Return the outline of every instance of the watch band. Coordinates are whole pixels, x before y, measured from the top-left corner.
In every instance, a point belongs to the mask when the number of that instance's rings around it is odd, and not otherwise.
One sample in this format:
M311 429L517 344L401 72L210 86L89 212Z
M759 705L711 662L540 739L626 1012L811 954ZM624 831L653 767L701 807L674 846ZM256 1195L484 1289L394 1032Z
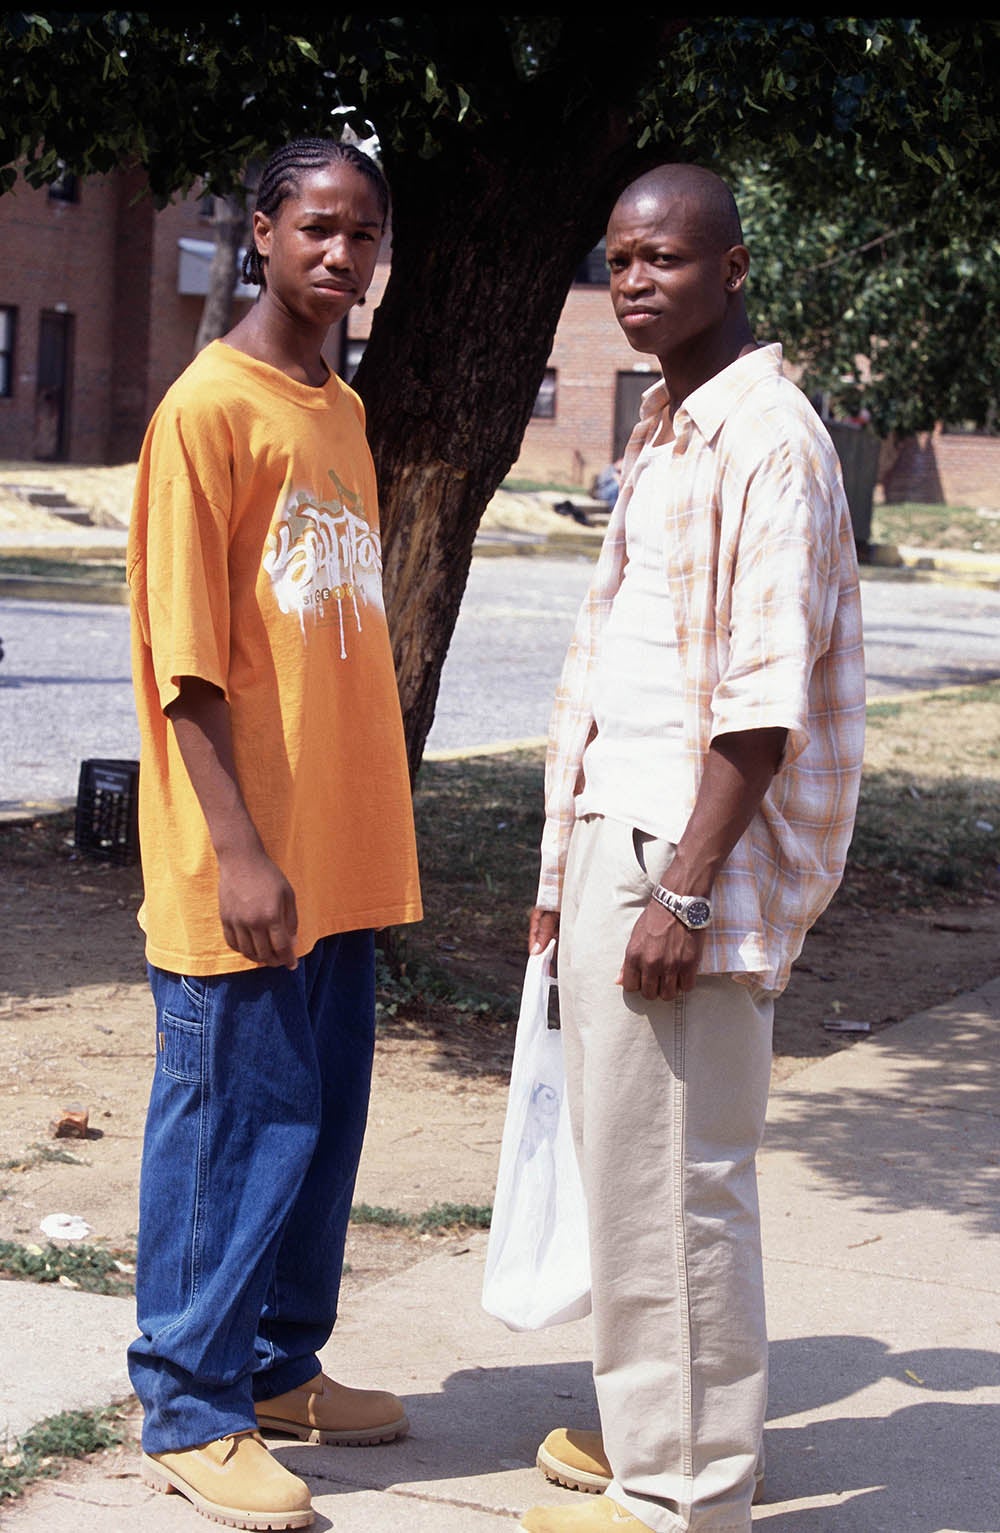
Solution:
M688 895L680 896L667 889L662 884L656 884L652 891L652 897L690 930L697 931L705 929L711 922L711 905L708 899L702 896Z

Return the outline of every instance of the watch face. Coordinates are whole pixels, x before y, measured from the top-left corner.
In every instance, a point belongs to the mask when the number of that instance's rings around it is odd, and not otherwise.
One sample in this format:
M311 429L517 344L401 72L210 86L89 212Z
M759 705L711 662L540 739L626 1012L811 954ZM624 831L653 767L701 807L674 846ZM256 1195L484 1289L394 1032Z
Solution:
M688 924L694 928L699 928L708 924L711 914L710 907L707 901L700 899L694 899L687 905L686 916Z

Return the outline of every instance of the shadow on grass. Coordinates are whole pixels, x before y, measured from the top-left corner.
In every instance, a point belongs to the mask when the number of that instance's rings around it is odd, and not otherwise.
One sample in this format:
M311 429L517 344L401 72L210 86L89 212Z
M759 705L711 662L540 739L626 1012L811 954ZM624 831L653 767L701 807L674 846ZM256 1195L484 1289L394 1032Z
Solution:
M435 1041L435 1068L457 1076L503 1075L508 1068L524 967L527 916L535 895L542 816L543 751L532 749L425 763L421 770L415 802L426 916L423 924L382 934L379 974L380 1025L388 1036L420 1036ZM145 976L141 934L134 919L141 892L140 871L81 858L72 848L72 813L0 828L0 971L11 994L36 999L69 994L80 982L80 952L85 948L90 983L141 984ZM882 912L983 899L998 892L997 865L1000 860L1000 786L988 776L924 778L917 758L912 765L866 775L854 845L839 902L862 908L872 922ZM871 708L872 728L892 729L905 703L885 702ZM963 714L954 714L958 734Z
M1000 779L986 776L935 777L921 771L918 762L909 766L865 773L858 814L840 898L878 908L928 908L948 899L967 901L1000 895ZM892 704L873 705L887 710Z

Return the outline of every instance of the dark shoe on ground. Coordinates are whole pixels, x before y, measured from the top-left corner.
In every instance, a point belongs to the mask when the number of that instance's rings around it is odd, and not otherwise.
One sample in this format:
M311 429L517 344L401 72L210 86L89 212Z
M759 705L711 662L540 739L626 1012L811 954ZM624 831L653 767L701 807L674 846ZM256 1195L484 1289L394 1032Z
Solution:
M187 1450L142 1456L142 1478L153 1490L184 1495L203 1516L230 1527L257 1531L301 1529L312 1524L314 1517L308 1486L273 1457L256 1431L228 1436Z
M604 1451L602 1435L598 1430L571 1429L557 1429L550 1433L539 1447L536 1463L549 1480L569 1488L594 1494L604 1492L611 1483L612 1471ZM756 1505L764 1500L764 1481L762 1472L757 1478L752 1502Z
M321 1373L303 1385L272 1399L256 1402L258 1428L292 1435L306 1442L350 1446L372 1445L391 1441L405 1435L410 1427L402 1402L388 1391L354 1389L337 1383Z

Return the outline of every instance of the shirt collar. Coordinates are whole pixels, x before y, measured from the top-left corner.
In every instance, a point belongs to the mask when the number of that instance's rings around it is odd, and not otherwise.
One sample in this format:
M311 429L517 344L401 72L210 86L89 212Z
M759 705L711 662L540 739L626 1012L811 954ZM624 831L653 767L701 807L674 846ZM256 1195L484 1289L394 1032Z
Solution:
M682 435L688 418L692 421L706 441L711 440L745 393L758 382L769 376L780 376L782 372L782 348L780 343L772 343L738 358L690 394L679 408L674 419L674 435ZM662 378L643 394L640 413L642 423L661 415L669 406L669 396Z

